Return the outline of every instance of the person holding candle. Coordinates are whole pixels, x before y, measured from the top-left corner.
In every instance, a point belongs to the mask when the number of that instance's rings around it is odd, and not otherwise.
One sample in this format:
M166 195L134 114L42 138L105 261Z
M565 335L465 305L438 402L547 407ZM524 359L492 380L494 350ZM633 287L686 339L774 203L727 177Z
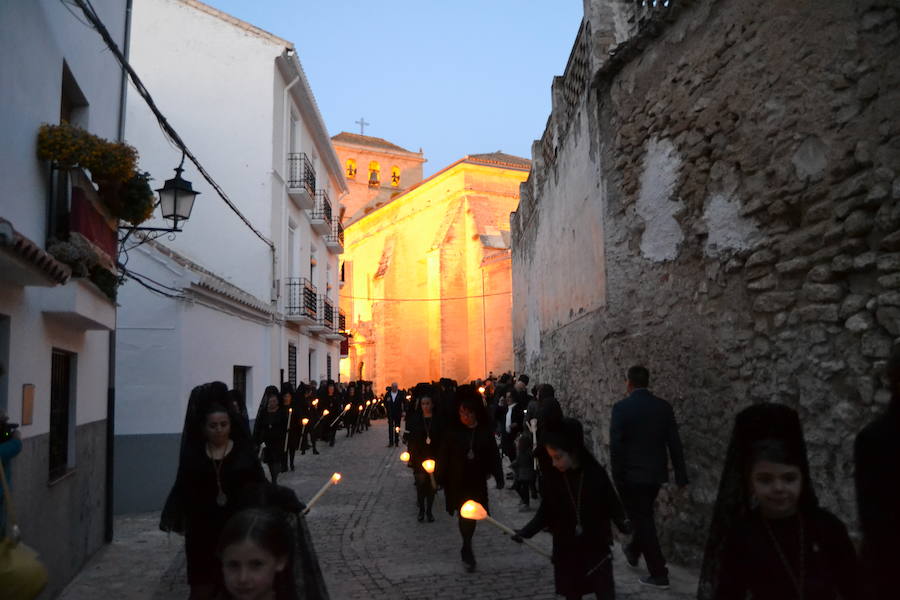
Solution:
M216 547L220 533L225 523L238 509L241 495L256 485L265 484L266 480L250 439L244 429L238 425L239 414L229 406L226 386L219 381L195 387L188 402L179 463L176 478L160 520L160 529L184 534L188 582L191 587L191 599L204 600L209 599L222 576L216 557Z
M335 384L333 380L321 381L318 398L319 400L319 410L328 410L331 418L322 419L319 426L320 435L322 439L328 441L329 446L334 446L337 428L337 424L334 420L343 411L343 404L341 396L337 392Z
M361 411L357 408L360 404L358 390L355 382L350 382L347 387L343 401L345 405L350 403L350 407L344 416L343 420L346 431L345 437L352 437L356 432Z
M315 433L316 425L319 419L321 410L318 407L318 401L315 395L315 388L307 385L303 389L302 400L301 404L302 408L302 418L310 419L305 427L301 429L301 454L305 455L307 450L311 448L314 455L319 454L316 445L317 437Z
M268 467L272 483L277 483L277 479L285 460L284 444L287 431L287 411L280 406L278 389L274 386L267 386L254 426L253 438L257 446L262 448L262 460Z
M500 455L491 430L482 398L476 389L469 385L462 385L456 389L458 425L445 433L437 461L435 476L438 484L444 488L446 509L450 516L457 512L467 500L474 500L488 509L488 492L486 480L493 475L499 489L503 487L503 478ZM465 518L460 514L457 522L462 539L461 557L469 572L475 571L476 565L472 542L476 525L475 520Z
M296 394L290 382L284 382L282 385L281 402L283 410L287 413L287 437L286 452L284 470L295 471L295 455L300 445L300 441L302 429L302 421L303 415L299 403L295 403L294 398L300 395L299 389Z
M443 426L440 420L435 416L434 407L430 386L417 386L416 394L419 409L407 415L405 435L410 455L410 464L413 470L417 498L418 514L417 519L420 523L427 518L428 522L435 522L432 509L436 491L432 483L432 478L424 469L422 463L428 459L437 459L438 450L443 436Z
M513 540L519 542L524 538L530 538L543 529L548 527L553 537L552 557L556 592L569 600L581 599L585 594L594 593L598 600L615 598L611 548L613 541L611 522L623 533L631 532L624 509L606 471L584 446L581 423L574 419L563 419L558 429L546 433L543 442L554 468L547 476L545 489L540 506L532 520L515 534Z

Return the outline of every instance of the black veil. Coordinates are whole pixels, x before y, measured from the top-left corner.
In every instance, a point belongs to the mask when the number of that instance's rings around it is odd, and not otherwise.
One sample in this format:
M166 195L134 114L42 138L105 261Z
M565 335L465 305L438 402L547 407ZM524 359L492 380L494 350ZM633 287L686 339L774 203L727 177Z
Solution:
M698 600L709 600L714 597L719 581L720 563L728 533L735 524L749 519L751 512L747 482L747 474L754 444L764 440L776 440L784 444L793 456L798 457L804 482L799 501L799 510L805 511L818 506L810 475L807 452L801 424L797 412L786 405L774 403L764 403L750 406L737 414L723 469L705 550L698 588Z

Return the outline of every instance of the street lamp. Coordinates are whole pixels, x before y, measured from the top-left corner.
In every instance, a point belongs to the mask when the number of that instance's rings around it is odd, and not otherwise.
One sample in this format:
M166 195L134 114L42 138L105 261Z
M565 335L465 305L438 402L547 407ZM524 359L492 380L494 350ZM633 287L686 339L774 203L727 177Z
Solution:
M127 230L126 239L133 231L148 231L174 233L181 231L180 223L190 218L195 198L200 192L192 190L192 183L181 177L185 157L183 153L180 165L175 168L175 177L165 181L163 187L155 190L159 196L158 204L160 208L163 219L171 221L171 227L129 227L120 225L120 229Z

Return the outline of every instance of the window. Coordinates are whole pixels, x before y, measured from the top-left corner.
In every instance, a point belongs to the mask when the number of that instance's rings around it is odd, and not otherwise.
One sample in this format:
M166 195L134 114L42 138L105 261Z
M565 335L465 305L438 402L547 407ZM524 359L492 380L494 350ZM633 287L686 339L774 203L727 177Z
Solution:
M400 182L400 171L399 167L394 166L391 170L391 187L398 187Z
M355 159L348 159L346 163L346 176L349 178L355 178L357 173L357 165Z
M371 161L369 164L369 186L380 186L380 164L376 161Z
M326 355L326 379L331 381L332 377L332 357L330 353Z
M316 377L315 372L315 350L311 349L308 352L308 376L311 381Z
M293 223L290 223L288 230L287 259L288 267L287 276L290 278L297 277L297 272L295 271L296 233Z
M296 388L297 382L297 347L293 344L288 344L288 380L294 388Z
M65 62L63 62L62 71L61 91L60 114L60 123L64 122L83 127L87 127L87 110L88 104L87 100Z
M247 406L247 392L251 367L235 365L233 368L233 384L232 388L242 396L244 402L244 406Z
M74 464L74 444L70 443L74 435L74 403L75 355L61 350L53 349L51 367L49 446L49 480L53 481L64 475Z

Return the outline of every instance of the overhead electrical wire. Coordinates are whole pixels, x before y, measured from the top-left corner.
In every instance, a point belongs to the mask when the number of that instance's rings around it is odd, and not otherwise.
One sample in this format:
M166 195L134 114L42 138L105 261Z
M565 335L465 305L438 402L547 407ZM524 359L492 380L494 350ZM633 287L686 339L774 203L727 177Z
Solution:
M137 74L128 62L109 32L87 0L72 0L82 11L92 26L100 35L121 66L126 70L135 89L153 113L166 136L174 143L195 166L198 171L226 204L245 224L253 233L274 251L274 243L262 234L233 203L221 187L206 170L171 125L155 103L152 97Z

